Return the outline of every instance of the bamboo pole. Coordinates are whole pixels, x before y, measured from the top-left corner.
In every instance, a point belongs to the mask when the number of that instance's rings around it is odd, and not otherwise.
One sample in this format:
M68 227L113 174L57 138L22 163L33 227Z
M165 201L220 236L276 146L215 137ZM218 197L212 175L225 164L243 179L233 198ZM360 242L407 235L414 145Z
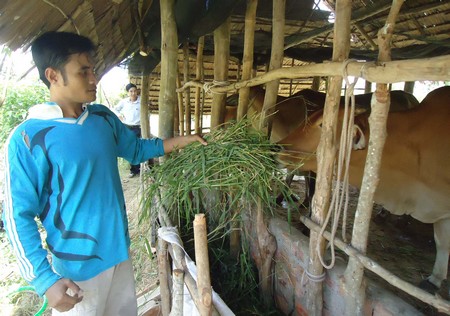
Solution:
M379 264L354 248L337 237L332 238L330 233L326 230L323 235L329 242L332 239L336 247L343 251L350 257L355 257L363 264L365 268L376 274L390 284L402 290L408 294L438 309L438 311L445 313L450 314L450 304L448 300L443 299L437 295L431 294L401 279L392 273L385 269ZM301 214L300 218L301 222L305 224L309 229L320 233L321 227L315 223L309 218Z
M168 278L169 274L168 272L170 268L168 264L168 254L167 250L169 245L163 240L158 240L158 266L160 286L162 315L169 315L171 308L171 303L170 290Z
M292 96L293 92L293 79L290 79L289 84L289 96ZM295 60L293 57L291 60L291 66L292 68L295 64ZM314 79L313 82L312 84L314 84Z
M196 80L202 81L203 79L204 68L203 67L203 58L204 40L204 36L199 38L197 46L196 67ZM201 87L196 87L195 92L195 134L201 134L201 118L202 112L200 108L201 102L202 91Z
M185 274L184 277L184 281L192 299L198 310L199 300L197 286L196 282L194 278L191 274L186 262L185 254L182 243L180 244L170 244L168 250L171 255L174 264L176 269L184 270ZM162 226L165 227L173 227L172 222L166 210L163 205L162 205L158 196L154 196L154 202L158 211L158 217ZM212 316L218 316L219 314L215 306L213 304Z
M241 79L241 67L242 65L240 60L239 59L237 63L236 76L236 81L240 81Z
M270 57L269 71L276 69L282 68L282 63L284 55L284 37L285 15L285 10L286 0L273 0L272 32L271 59ZM263 106L260 119L260 131L267 126L267 133L269 140L271 135L272 120L275 107L273 106L277 103L279 84L279 80L274 80L267 83Z
M261 266L259 269L259 279L260 295L265 306L270 307L273 303L273 278L272 267L273 257L277 247L275 238L269 231L267 225L264 220L264 213L261 199L258 199L257 206L257 211L255 223L256 227L258 247Z
M190 135L191 133L191 120L190 97L190 89L186 89L184 92L184 96L185 116L186 135ZM189 51L188 42L183 43L183 71L184 83L188 82L190 79Z
M231 19L227 18L225 22L214 31L214 80L217 85L228 84L228 70L230 43L230 35ZM214 93L213 95L211 109L211 130L215 129L224 121L225 109L226 93Z
M446 81L450 76L450 55L421 59L416 59L382 62L364 62L352 61L346 62L347 75L361 78L371 82L386 83L427 80L434 81ZM326 62L319 64L312 64L274 70L257 77L224 86L211 87L211 92L223 93L229 91L235 91L245 87L250 87L263 84L275 79L284 78L289 79L316 76L335 76L342 75L343 71L343 62ZM203 83L192 81L180 89L182 90L189 86L194 86L203 87Z
M139 12L138 3L138 2L139 1L135 0L131 2L131 8L133 19L135 23L135 27L138 35L138 39L140 51L140 55L145 56L149 55L148 54L148 49L145 43L145 38L144 33L142 29L141 17Z
M339 104L343 79L342 76L334 76L329 78L329 86L325 103L321 137L318 147L317 161L318 165L317 176L317 185L312 205L312 219L321 226L326 216L330 201L330 195L333 176L333 170L335 158L335 146ZM334 33L333 61L338 61L342 62L348 58L350 43L350 34L351 0L338 0L336 3L336 19ZM323 257L325 246L325 240L315 232L311 232L310 237L310 252L308 268L309 273L315 276L319 276L323 274L323 267L319 258L319 254ZM322 315L323 303L323 286L322 282L311 282L307 296L307 310L314 315Z
M373 92L372 91L372 84L371 82L366 80L365 83L365 88L364 92L367 93Z
M160 1L161 31L161 74L160 83L159 106L159 137L165 139L173 137L174 116L176 103L176 78L178 75L177 67L178 63L178 42L177 31L174 13L174 0L167 0L165 1Z
M409 93L413 94L415 82L413 81L407 81L409 82L405 82L404 87L404 91Z
M150 81L149 79L150 75L145 75L145 73L142 77L141 86L141 91L140 110L141 132L141 137L146 139L150 138L150 133L149 112L149 108L148 104L149 100L149 87Z
M390 96L387 84L377 83L375 92L372 96L371 105L371 113L369 118L370 138L367 154L366 162L353 228L351 245L358 250L365 255L367 247L370 221L372 213L375 193L379 180L379 172L381 164L382 152L385 142L387 134L386 127L390 103ZM354 315L364 315L365 296L366 285L364 274L364 267L358 259L354 257L350 257L344 276L344 285L346 308L346 313ZM378 32L379 54L379 61L390 61L390 42L397 17L404 0L393 0L391 8L384 27Z
M212 309L212 293L210 275L210 269L209 265L207 233L205 215L203 214L196 214L193 225L194 231L194 239L195 255L197 270L197 285L199 300L199 311L201 316L207 316L211 315Z
M314 79L313 80L311 85L311 89L315 91L319 91L320 87L321 77L316 76L312 78Z
M177 103L176 112L174 112L178 115L175 115L176 120L178 123L173 125L179 130L179 135L184 135L185 131L184 126L185 126L184 121L185 115L184 117L183 99L183 95L182 91L177 93L177 98L178 102ZM181 87L181 82L179 74L176 79L177 81L176 80L177 87Z
M239 263L239 259L241 247L241 226L240 228L241 221L237 219L240 213L239 206L236 202L235 205L232 211L231 211L233 215L231 221L230 225L231 229L230 236L230 257L237 260L235 261ZM233 192L229 192L228 197L228 198L230 202L230 205L233 200L233 196L234 196Z
M149 81L150 74L144 74L141 79L141 88L140 111L141 133L141 137L145 139L150 139L150 122L149 117L150 119L149 112L149 91L150 79ZM143 174L141 171L140 176L140 198L142 198L142 195L145 189L145 184L143 180ZM147 162L142 162L140 170L144 170L144 167Z
M171 313L170 311L170 316L183 316L184 294L184 271L180 269L174 269L173 272L173 298L173 303Z
M252 74L254 54L254 37L256 21L256 12L258 0L247 0L247 5L245 17L244 49L243 53L243 57L242 76L241 80L247 80L251 78ZM239 90L239 97L237 113L237 120L241 120L247 113L248 109L250 89L248 88L244 88Z

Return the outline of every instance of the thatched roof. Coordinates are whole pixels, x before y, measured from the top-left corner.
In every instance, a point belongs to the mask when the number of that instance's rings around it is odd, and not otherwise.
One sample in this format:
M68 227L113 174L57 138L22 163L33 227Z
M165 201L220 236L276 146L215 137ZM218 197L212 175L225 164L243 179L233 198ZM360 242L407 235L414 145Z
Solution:
M146 72L157 71L160 57L160 16L159 1L145 0L44 0L37 1L20 0L2 0L0 4L0 43L5 44L13 50L26 49L39 34L51 30L67 30L89 36L97 45L97 71L101 76L113 67L121 63L129 64L130 73L136 75ZM450 54L450 2L446 0L408 0L403 4L392 41L392 59L423 58ZM193 68L198 36L205 36L204 55L214 55L212 32L231 15L230 80L237 77L236 73L243 51L244 17L246 5L246 0L177 0L175 4L175 16L178 28L179 43L188 42L192 57L191 63ZM286 66L308 62L320 62L331 58L333 39L333 12L336 0L325 0L331 11L319 10L317 4L320 0L286 0L285 51L285 62ZM377 56L377 33L384 24L391 5L391 0L352 0L351 58L375 60ZM270 57L272 1L266 0L259 0L258 5L255 40L255 61L261 72ZM139 51L140 47L151 53L145 59L139 57L129 58ZM208 79L212 59L205 58L205 74ZM157 99L157 94L151 94L150 98ZM153 87L157 90L157 81Z

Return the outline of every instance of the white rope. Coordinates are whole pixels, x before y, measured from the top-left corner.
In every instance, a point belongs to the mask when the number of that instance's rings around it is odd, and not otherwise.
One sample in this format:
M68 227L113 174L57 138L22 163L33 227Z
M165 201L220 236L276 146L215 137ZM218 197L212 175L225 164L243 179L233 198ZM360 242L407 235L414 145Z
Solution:
M344 62L343 73L345 80L346 88L343 121L340 140L338 160L335 166L336 180L333 190L331 202L325 219L320 231L318 240L322 237L332 215L333 215L332 227L328 244L331 254L331 260L330 264L326 264L323 259L320 249L319 241L316 246L316 250L320 261L324 268L329 269L334 268L335 260L334 239L338 226L340 217L343 210L342 229L342 240L347 241L345 236L349 196L349 167L352 148L354 125L355 102L354 91L355 86L358 80L357 76L353 82L350 82L347 73L347 66L353 60L348 60ZM339 187L342 180L342 189ZM348 107L351 99L350 109Z
M221 87L226 86L230 84L228 81L219 81L213 80L212 82L206 83L203 86L203 90L209 95L213 93L219 94L223 94L227 92L214 92L212 89L215 87Z
M307 280L310 281L317 283L322 282L324 281L326 277L326 273L324 271L323 273L319 275L315 275L311 273L306 269L308 268L304 268L304 270L302 274L301 282L301 286L303 286L305 283L304 279L306 275Z

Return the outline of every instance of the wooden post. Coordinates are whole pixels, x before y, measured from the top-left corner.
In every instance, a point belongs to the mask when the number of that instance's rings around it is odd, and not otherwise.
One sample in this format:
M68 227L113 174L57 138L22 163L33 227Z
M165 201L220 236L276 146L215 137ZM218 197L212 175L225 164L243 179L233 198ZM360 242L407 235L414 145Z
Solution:
M229 17L225 22L214 31L214 81L219 84L227 83L228 79L228 67L230 44L230 32L231 20ZM224 121L225 109L226 93L214 93L212 98L211 115L211 130L215 129Z
M273 303L273 277L272 268L273 256L276 250L277 246L275 238L269 231L267 225L264 220L263 205L260 198L257 203L257 211L255 223L258 241L258 247L261 264L259 271L260 290L260 294L265 305L269 308Z
M272 36L271 57L270 62L269 71L276 69L281 68L284 55L284 37L285 15L285 8L286 0L273 0L273 13L272 26L273 24ZM279 85L279 79L266 83L266 90L260 123L260 130L266 127L268 128L267 133L269 140L271 135L271 127L272 115L275 109L274 106L277 102Z
M414 86L415 82L413 81L407 81L409 82L405 82L404 87L404 91L412 94L414 90Z
M177 103L176 94L176 78L178 75L177 67L178 63L178 42L177 31L174 13L174 0L166 0L164 1L160 1L161 29L161 76L160 83L159 106L159 137L165 139L173 137L173 132L175 107Z
M149 85L150 79L149 81L150 74L143 74L141 82L141 90L140 111L141 133L141 137L145 139L150 139L150 122L149 99ZM141 171L140 180L141 178L140 186L141 190L140 191L140 196L141 198L144 191L145 185L143 179L143 174ZM144 170L144 167L147 162L142 162L140 170Z
M183 316L184 294L184 271L180 269L174 269L173 272L173 300L172 309L170 313L170 316Z
M338 113L341 90L343 80L342 76L334 76L329 78L329 86L326 98L324 112L321 137L318 148L317 161L318 165L317 178L317 186L312 205L312 220L320 225L324 222L329 206L335 156L336 127L338 119ZM342 62L348 58L350 43L350 34L351 0L337 0L336 5L336 19L334 29L334 36L333 61L338 61ZM323 267L320 261L318 251L323 255L325 248L325 239L321 237L315 232L311 231L310 235L309 258L308 272L315 276L319 276L323 274ZM323 305L323 284L320 282L310 282L307 293L307 310L312 315L322 315Z
M199 304L199 299L196 281L194 280L193 276L189 273L189 269L186 262L185 254L181 240L179 245L178 243L172 245L168 249L172 256L175 268L185 271L184 281L194 303L198 309ZM162 226L173 227L172 222L168 215L166 210L160 201L158 196L154 196L154 202L158 211L158 217ZM212 316L220 316L215 306L212 306Z
M240 81L241 77L241 67L242 65L240 60L237 61L236 77L236 82Z
M372 83L370 81L366 80L365 81L365 88L364 92L367 93L373 92L372 91Z
M200 135L202 130L201 127L201 115L204 114L200 110L202 91L201 87L196 87L195 92L195 133ZM204 40L204 36L199 38L197 47L196 68L196 81L203 81L203 58Z
M212 309L212 292L210 276L210 272L208 252L208 248L207 233L205 215L203 214L196 214L193 225L194 231L195 258L197 269L197 285L199 300L199 311L201 316L207 316L211 315Z
M141 132L141 137L146 139L150 138L150 133L149 112L150 114L149 107L149 81L150 83L149 77L151 77L147 74L142 75L141 88L141 93L140 110Z
M376 83L376 92L372 95L371 106L371 113L369 119L370 135L370 139L367 153L366 162L353 228L351 245L362 253L366 254L370 221L373 208L374 196L379 180L379 172L381 164L382 152L385 142L387 133L386 126L390 103L390 94L387 84L382 84ZM364 276L364 267L358 259L354 257L350 257L344 276L344 289L346 296L345 298L346 314L351 315L364 315L365 296L366 284ZM390 43L396 19L404 0L394 0L392 5L384 27L378 32L379 56L378 61L382 62L386 61L390 61Z
M311 89L315 91L319 91L320 88L321 78L320 76L317 76L313 77L313 80L311 85Z
M247 0L247 5L245 19L244 47L243 55L242 80L246 80L251 79L252 75L254 52L254 36L256 21L256 12L258 0ZM248 109L250 89L247 87L239 90L239 97L237 113L237 120L241 120L247 113Z
M239 259L241 247L241 230L240 221L238 218L240 210L239 211L240 206L239 203L234 203L234 207L231 211L233 215L230 225L231 229L230 236L230 257L237 260L235 261L239 263ZM229 192L228 198L230 202L233 201L233 196L234 196L233 192Z
M184 117L183 98L183 92L178 92L177 94L178 100L176 109L175 113L179 115L175 115L176 121L178 121L178 124L174 124L174 128L176 126L179 131L179 135L185 135L184 122L185 115ZM179 74L176 79L177 88L181 88L181 82Z
M289 86L289 96L292 96L293 92L293 80L295 79L290 79ZM295 59L293 57L291 60L291 67L294 67L295 63Z
M190 89L188 88L184 90L185 122L187 123L185 124L186 128L186 135L190 135L191 133L191 120L190 97ZM190 76L189 51L188 42L185 42L183 46L183 69L184 83L186 83L190 81Z
M162 314L168 316L171 309L171 300L169 282L168 278L170 274L168 272L170 268L168 264L168 244L163 240L158 240L158 266L160 286L161 298Z

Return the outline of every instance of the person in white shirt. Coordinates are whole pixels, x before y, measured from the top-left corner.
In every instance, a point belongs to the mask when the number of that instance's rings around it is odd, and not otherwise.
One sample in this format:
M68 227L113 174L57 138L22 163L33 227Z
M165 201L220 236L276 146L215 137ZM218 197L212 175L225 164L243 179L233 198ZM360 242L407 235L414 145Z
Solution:
M136 85L130 83L126 85L126 89L129 97L121 100L115 108L115 110L119 115L119 117L125 125L135 133L137 137L141 138L140 115L140 98ZM135 176L140 174L140 165L134 165L130 164L130 172L129 177L131 178Z

